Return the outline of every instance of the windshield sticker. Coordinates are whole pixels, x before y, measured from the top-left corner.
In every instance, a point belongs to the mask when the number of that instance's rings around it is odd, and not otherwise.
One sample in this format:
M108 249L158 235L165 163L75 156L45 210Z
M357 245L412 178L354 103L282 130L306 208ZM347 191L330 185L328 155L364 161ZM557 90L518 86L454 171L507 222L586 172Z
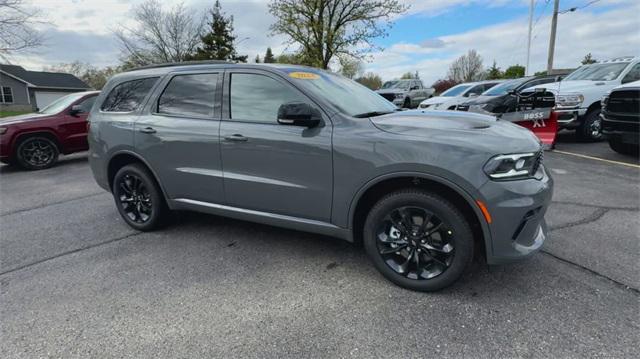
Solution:
M307 72L292 72L288 74L290 75L289 76L293 78L300 79L311 80L315 80L320 78L320 76L316 74Z

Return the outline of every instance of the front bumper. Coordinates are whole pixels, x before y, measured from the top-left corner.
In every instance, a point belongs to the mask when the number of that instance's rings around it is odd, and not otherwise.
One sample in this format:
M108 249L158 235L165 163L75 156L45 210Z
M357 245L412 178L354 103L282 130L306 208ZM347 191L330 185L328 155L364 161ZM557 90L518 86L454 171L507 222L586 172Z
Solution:
M579 126L581 117L585 115L587 110L586 108L571 108L567 109L552 109L557 115L559 128L564 128L573 129Z
M640 139L640 121L637 114L620 114L612 115L603 112L600 116L602 123L602 131L605 138L626 144L639 145Z
M544 166L540 166L541 179L533 179L509 181L489 181L479 189L492 217L492 222L489 226L492 238L490 243L486 243L487 264L501 264L513 262L529 257L541 248L548 235L548 230L544 217L552 198L553 188L553 181Z

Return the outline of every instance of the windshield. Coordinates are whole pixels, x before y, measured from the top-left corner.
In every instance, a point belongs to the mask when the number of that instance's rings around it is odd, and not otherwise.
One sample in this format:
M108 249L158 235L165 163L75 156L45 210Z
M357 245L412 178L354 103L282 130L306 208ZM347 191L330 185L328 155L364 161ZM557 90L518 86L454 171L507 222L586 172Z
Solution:
M369 114L375 115L380 114L389 113L397 110L397 107L375 92L356 82L337 75L324 72L317 72L319 76L308 79L302 79L296 80L305 84L307 88L318 96L328 101L336 107L340 112L350 116Z
M74 93L76 94L71 94L60 98L56 100L39 111L39 113L44 114L56 114L60 112L66 108L74 102L85 95L85 93Z
M405 89L405 90L409 88L409 81L388 81L380 88L385 89L395 89L393 88L401 89Z
M596 81L608 81L616 79L629 63L627 62L594 64L581 67L567 76L563 81L587 80Z
M452 97L461 95L466 90L472 86L470 85L457 85L447 90L440 95L440 96L447 97Z
M528 79L516 79L499 84L482 93L483 96L499 96L507 94L511 90L515 88Z

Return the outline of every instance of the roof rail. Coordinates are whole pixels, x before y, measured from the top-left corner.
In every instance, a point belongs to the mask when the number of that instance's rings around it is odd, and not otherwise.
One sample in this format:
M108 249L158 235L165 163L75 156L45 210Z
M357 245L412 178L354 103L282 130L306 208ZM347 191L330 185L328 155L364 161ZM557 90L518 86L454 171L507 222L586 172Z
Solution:
M154 64L142 66L124 71L127 72L145 69L162 68L167 67L171 67L189 65L196 65L219 64L234 64L236 63L223 60L200 60L196 61L192 61L174 62L168 63Z

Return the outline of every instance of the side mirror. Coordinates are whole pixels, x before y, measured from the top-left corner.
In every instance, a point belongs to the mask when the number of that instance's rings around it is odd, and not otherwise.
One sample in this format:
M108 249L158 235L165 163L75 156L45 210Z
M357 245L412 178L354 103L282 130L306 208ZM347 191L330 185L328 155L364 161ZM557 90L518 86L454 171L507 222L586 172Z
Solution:
M314 127L320 125L320 114L310 105L306 103L286 103L279 107L277 120L280 125L289 125L305 127Z
M70 110L69 113L71 116L76 116L81 113L83 112L81 106L79 105L73 105Z

